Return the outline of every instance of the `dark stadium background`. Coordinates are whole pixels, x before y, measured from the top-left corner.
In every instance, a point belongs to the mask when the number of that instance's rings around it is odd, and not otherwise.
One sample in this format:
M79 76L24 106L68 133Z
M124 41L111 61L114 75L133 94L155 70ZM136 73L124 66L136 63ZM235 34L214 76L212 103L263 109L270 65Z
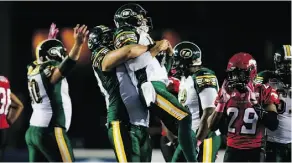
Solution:
M221 84L224 77L224 72L229 57L236 52L244 51L252 54L257 61L259 70L273 67L273 52L276 47L282 44L291 44L291 2L165 2L139 2L148 12L153 21L154 29L152 36L156 41L163 37L170 38L173 44L180 40L194 41L201 49L203 53L203 64L215 71ZM78 23L87 25L91 27L102 24L113 26L113 16L116 10L127 2L55 2L0 2L0 57L0 73L8 77L11 82L12 91L16 93L21 98L25 105L24 113L11 129L9 146L13 148L26 149L24 135L29 123L29 119L32 111L27 90L26 65L34 60L32 42L33 35L40 30L48 30L52 22L56 22L58 29L72 28ZM75 148L110 148L104 123L106 114L105 103L100 93L89 62L90 54L84 54L82 61L68 78L73 106L73 114L69 135ZM159 135L156 134L153 138L155 148L159 147ZM172 34L177 38L171 38Z

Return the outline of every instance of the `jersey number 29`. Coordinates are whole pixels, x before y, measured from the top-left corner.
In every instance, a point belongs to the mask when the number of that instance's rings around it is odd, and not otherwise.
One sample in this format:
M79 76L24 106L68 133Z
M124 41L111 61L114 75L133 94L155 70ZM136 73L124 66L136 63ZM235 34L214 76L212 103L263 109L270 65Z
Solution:
M11 99L10 97L11 91L10 89L6 89L2 87L0 87L0 115L4 113L6 116L8 112L8 109L11 103Z
M235 126L235 122L239 115L239 109L235 107L229 107L227 110L227 115L231 118L228 125L228 132L233 133L235 133L238 129L240 134L252 134L252 135L256 133L256 127L258 119L258 116L254 109L255 108L249 108L245 109L244 114L242 120L243 122L241 126Z

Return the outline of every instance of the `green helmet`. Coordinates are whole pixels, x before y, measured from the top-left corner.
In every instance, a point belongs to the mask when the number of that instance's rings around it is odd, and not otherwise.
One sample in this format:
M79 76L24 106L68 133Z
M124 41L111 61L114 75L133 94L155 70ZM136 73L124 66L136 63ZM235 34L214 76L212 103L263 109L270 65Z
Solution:
M195 44L191 42L187 41L185 41L178 43L174 48L174 62L176 65L176 66L181 68L185 68L193 66L201 65L202 63L201 59L202 53L199 47Z

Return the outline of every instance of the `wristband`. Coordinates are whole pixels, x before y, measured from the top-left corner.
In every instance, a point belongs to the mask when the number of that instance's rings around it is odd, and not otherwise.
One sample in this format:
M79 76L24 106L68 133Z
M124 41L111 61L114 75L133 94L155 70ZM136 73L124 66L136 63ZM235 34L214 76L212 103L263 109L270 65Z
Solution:
M59 66L59 71L61 72L62 76L67 76L68 74L73 68L76 64L77 62L69 57L68 55L62 62Z
M156 44L156 43L152 44L149 44L147 47L147 51L148 51L153 48Z
M225 107L226 103L218 103L215 109L216 112L223 112Z

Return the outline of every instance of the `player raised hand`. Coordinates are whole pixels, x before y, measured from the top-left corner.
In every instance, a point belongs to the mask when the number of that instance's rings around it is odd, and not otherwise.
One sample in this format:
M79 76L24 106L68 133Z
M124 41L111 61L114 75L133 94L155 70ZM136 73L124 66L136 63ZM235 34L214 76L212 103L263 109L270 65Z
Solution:
M168 47L166 51L166 53L170 56L172 56L174 52L173 51L172 45L171 45L169 41L168 42Z
M253 84L248 84L246 87L246 88L248 92L248 101L252 103L254 105L258 104L258 102L256 98L256 95L254 91L254 87Z
M221 103L226 103L230 98L230 92L228 90L228 81L225 79L220 90L219 95L216 101L216 102Z
M59 30L60 29L56 28L56 24L52 23L49 31L48 38L49 39L56 39L57 35L59 31Z
M83 26L79 27L80 25L78 23L74 29L74 33L73 38L74 36L75 42L79 45L80 45L84 43L89 32L89 30L87 30L87 26L85 25L81 25Z

